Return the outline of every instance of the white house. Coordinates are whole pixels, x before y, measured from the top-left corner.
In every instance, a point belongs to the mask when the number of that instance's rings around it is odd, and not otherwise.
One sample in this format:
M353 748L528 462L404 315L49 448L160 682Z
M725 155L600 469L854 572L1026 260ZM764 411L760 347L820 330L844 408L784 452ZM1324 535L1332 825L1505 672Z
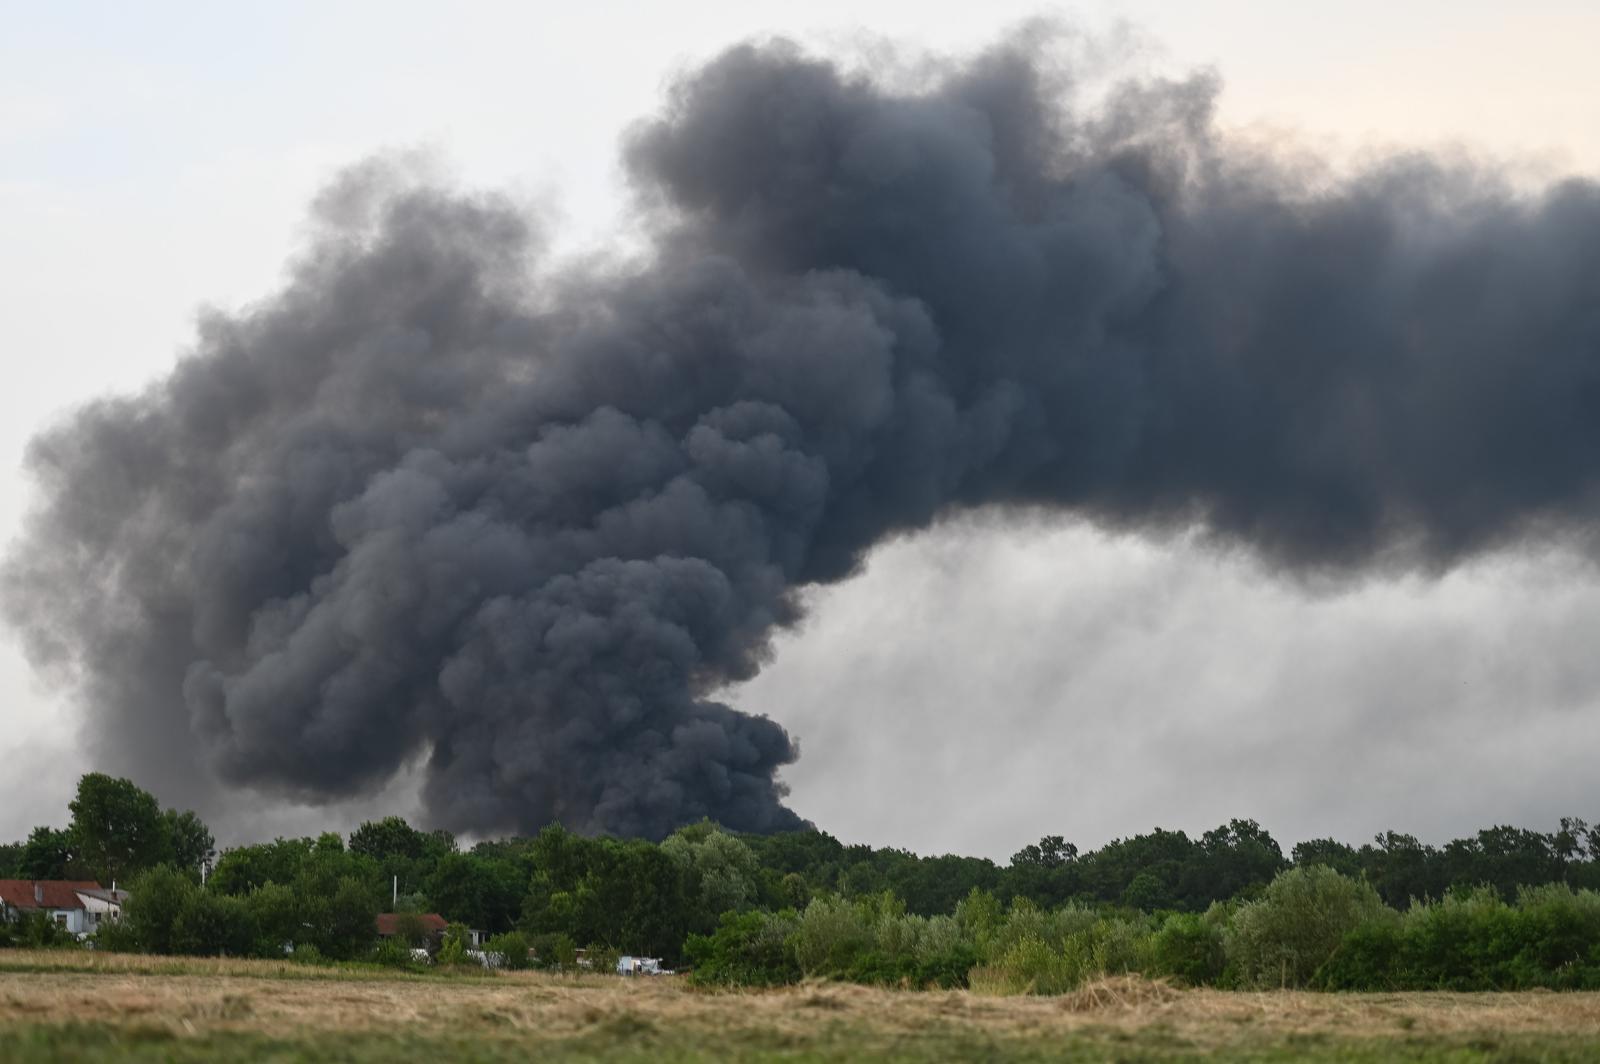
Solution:
M68 932L80 936L92 935L104 922L118 920L128 896L126 891L107 889L92 881L0 880L0 906L17 913L41 911Z

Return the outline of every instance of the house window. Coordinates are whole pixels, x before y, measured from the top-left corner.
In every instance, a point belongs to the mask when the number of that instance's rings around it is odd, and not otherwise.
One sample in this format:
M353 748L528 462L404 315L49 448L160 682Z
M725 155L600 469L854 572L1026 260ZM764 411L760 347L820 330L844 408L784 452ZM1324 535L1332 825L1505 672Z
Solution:
M54 914L56 924L62 927L66 927L68 922L68 915L64 912L58 912Z

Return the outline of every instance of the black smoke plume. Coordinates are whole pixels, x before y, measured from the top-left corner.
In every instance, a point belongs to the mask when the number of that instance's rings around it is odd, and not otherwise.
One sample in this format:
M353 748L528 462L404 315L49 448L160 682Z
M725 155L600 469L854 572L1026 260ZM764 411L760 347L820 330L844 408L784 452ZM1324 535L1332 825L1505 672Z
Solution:
M776 774L797 752L780 725L714 701L714 693L760 668L775 631L798 620L801 588L848 577L872 545L966 507L1054 508L1135 533L1194 529L1294 574L1444 569L1468 555L1534 541L1592 540L1600 481L1600 188L1579 179L1523 194L1491 169L1419 155L1390 158L1342 180L1233 146L1213 128L1214 80L1127 80L1085 104L1060 50L1014 42L899 88L781 44L735 48L677 83L662 115L630 133L625 153L650 251L626 265L545 268L529 221L506 202L403 179L381 163L353 171L319 202L316 235L279 294L242 312L204 319L192 354L141 395L97 401L33 442L29 460L44 498L5 567L5 608L38 662L76 687L101 748L160 789L192 756L224 782L317 801L366 792L425 757L425 803L436 825L482 831L528 829L555 818L581 829L659 835L703 815L751 831L796 826Z

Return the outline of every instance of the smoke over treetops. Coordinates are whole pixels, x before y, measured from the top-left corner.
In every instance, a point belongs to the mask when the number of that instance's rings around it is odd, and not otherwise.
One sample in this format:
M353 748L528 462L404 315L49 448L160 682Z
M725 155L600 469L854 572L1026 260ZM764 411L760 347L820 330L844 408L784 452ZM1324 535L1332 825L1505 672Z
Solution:
M1052 46L1009 43L905 90L782 45L737 47L677 83L663 114L628 135L625 162L651 230L650 252L629 266L544 268L529 221L507 202L406 179L379 162L355 169L318 202L315 236L281 292L240 313L206 318L192 354L141 395L96 401L35 440L28 457L44 498L4 566L4 609L37 663L66 678L125 767L154 782L198 759L223 782L319 801L371 791L423 756L427 814L439 826L490 832L544 824L656 836L703 815L747 831L797 826L776 774L798 751L781 726L710 697L760 668L775 631L798 620L800 588L849 576L872 545L964 507L1046 506L1134 532L1195 527L1293 573L1441 567L1524 539L1589 538L1600 474L1600 188L1577 179L1522 196L1489 171L1408 155L1331 186L1230 146L1212 127L1213 80L1129 80L1087 106Z

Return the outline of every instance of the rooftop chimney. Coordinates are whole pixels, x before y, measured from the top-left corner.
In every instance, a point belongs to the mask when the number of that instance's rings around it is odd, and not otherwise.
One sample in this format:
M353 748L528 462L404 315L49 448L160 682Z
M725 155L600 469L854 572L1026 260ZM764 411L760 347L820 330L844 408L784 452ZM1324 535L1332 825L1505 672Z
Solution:
M34 882L34 894L36 905L43 906L44 894L42 884Z

